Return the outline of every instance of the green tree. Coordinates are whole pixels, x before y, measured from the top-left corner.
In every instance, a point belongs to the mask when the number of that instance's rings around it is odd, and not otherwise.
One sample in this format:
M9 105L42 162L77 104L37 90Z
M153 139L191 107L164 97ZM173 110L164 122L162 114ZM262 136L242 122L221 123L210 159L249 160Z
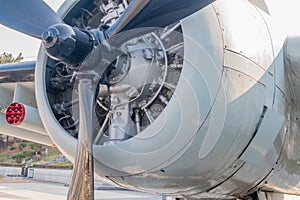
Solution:
M10 157L15 160L16 160L17 163L21 163L24 157L25 158L26 157L24 153L20 152L15 154L14 154Z
M20 142L19 145L19 147L18 147L21 152L27 145L25 142Z
M16 57L12 57L14 56L10 53L4 52L4 53L0 55L0 64L4 64L9 63L19 62L23 60L22 53L18 53L20 54Z

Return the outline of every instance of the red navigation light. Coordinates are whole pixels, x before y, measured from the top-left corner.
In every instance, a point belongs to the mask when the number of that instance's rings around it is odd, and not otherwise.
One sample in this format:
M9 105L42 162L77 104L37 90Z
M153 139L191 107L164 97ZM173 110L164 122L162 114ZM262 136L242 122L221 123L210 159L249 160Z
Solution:
M11 125L20 125L23 121L25 117L25 107L21 103L15 102L14 102L7 108L6 113L6 121Z

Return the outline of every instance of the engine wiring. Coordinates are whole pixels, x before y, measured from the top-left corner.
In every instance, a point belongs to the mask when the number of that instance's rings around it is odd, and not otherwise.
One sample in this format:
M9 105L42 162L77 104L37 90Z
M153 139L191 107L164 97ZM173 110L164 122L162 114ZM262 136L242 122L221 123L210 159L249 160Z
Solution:
M118 56L100 76L100 80L96 83L94 104L93 123L95 134L94 144L101 145L118 140L123 141L135 136L150 126L163 111L167 105L175 90L181 73L183 58L180 54L183 53L183 38L176 38L177 31L181 32L181 24L178 22L166 27L128 41L120 47L125 53ZM74 137L77 137L79 128L78 82L75 75L76 70L70 68L63 63L51 61L47 65L47 74L46 78L49 102L59 124ZM121 12L123 7L127 7L130 1L124 0L117 0L111 1L99 0L94 2L95 6L93 9L81 8L81 14L72 20L72 23L76 22L79 28L84 28L103 25L110 25L116 20L115 16ZM107 15L103 22L104 15ZM108 24L102 24L104 21Z

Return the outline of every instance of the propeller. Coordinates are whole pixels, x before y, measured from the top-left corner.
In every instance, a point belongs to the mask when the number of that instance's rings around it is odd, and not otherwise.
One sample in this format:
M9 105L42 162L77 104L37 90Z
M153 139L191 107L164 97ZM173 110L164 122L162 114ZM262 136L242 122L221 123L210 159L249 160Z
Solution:
M89 30L83 30L67 25L63 21L47 4L40 0L2 0L0 8L0 23L8 27L36 38L42 39L45 47L46 53L53 59L63 62L72 67L79 67L83 61L87 58L95 46L101 45L107 38L111 38L119 33L138 28L143 28L164 27L185 17L201 9L215 0L133 0L118 21L113 25L107 29L100 28ZM144 29L149 32L153 29ZM146 34L144 32L140 34Z
M8 27L36 38L41 39L42 33L49 27L55 24L62 23L62 19L43 1L39 0L25 0L27 1L21 0L1 0L0 13L0 23Z
M141 0L133 0L125 11L121 17L113 26L109 28L106 32L107 37L111 37L121 32L122 32L138 28L152 27L157 28L162 28L167 26L186 17L203 8L213 2L215 0Z
M72 69L93 69L93 71L84 71L78 72L79 82L80 127L78 141L78 148L72 181L69 191L68 199L82 199L91 200L94 198L93 191L93 159L91 114L93 111L95 89L91 88L97 84L93 82L104 74L109 72L109 64L121 53L117 48L113 48L109 42L113 42L114 45L121 44L125 40L137 36L136 34L144 34L153 30L153 28L164 27L177 21L203 8L215 0L132 0L130 4L117 22L110 27L103 26L95 29L81 29L67 25L62 20L47 4L40 0L1 0L0 13L0 23L10 28L42 40L47 55L55 60L62 62ZM125 34L126 36L118 37L119 33L125 32L136 28L143 28L143 30L134 34ZM93 74L96 70L99 74Z

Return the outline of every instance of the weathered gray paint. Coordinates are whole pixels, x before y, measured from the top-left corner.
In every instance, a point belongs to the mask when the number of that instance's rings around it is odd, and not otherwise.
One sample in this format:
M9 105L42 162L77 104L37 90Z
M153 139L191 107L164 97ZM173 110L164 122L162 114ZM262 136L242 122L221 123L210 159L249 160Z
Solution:
M209 197L224 198L235 196L243 196L260 189L296 194L300 194L300 180L299 125L298 82L295 72L299 69L293 64L287 65L286 55L291 55L300 47L293 42L294 47L288 46L285 53L283 49L285 39L291 32L277 25L291 22L279 22L271 8L266 11L266 7L273 3L268 0L258 8L246 0L220 0L201 11L181 21L184 33L185 51L185 61L182 74L174 95L165 110L154 123L136 137L116 145L94 146L96 173L126 187L153 192L199 198ZM76 148L76 140L65 132L54 118L46 98L44 80L46 57L41 48L36 73L36 93L39 112L46 129L55 143L69 159L74 160ZM58 12L63 16L77 1L67 1ZM253 150L262 147L260 155ZM292 61L299 62L298 56L294 56ZM283 2L283 6L289 7L289 2Z

